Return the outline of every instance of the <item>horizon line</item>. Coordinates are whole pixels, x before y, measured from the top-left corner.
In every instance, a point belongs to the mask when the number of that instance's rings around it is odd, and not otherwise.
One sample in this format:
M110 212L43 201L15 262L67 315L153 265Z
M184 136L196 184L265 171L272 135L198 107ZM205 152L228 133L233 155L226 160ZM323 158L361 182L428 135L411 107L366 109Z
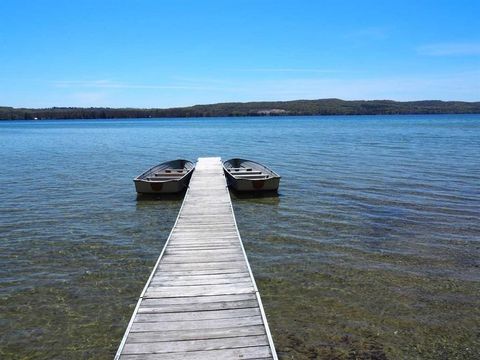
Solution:
M424 102L433 102L452 103L450 102L473 104L480 103L480 99L476 101L456 100L425 99L409 100L378 99L353 99L349 100L338 98L327 98L307 99L303 99L290 100L262 100L240 101L217 102L211 103L199 103L191 105L164 107L124 107L102 106L60 106L56 105L44 107L31 107L25 106L17 107L5 105L0 105L0 108L21 109L39 110L44 109L120 109L138 109L147 110L156 109L160 110L177 109L199 106L206 106L226 104L238 104L261 103L288 103L300 101L320 101L333 100L347 102L390 102L401 103Z

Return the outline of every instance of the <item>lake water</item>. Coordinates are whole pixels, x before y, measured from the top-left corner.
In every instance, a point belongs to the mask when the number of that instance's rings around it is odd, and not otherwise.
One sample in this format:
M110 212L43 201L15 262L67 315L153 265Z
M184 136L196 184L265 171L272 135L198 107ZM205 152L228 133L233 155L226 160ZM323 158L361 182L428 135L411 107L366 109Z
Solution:
M263 162L282 175L279 198L233 199L238 225L261 294L280 359L479 359L480 351L480 115L453 115L449 116L382 116L125 120L0 122L0 359L111 359L119 344L138 297L175 220L182 200L157 201L136 199L132 178L152 165L173 158L195 159L200 156L243 157Z

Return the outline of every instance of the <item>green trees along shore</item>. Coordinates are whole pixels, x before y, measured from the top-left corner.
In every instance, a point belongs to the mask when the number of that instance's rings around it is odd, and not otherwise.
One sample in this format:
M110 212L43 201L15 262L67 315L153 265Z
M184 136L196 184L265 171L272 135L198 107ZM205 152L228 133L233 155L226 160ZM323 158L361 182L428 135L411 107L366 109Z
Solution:
M36 109L26 108L0 107L0 120L66 119L101 119L124 118L158 118L181 117L214 117L237 116L263 116L272 115L276 116L301 115L378 115L401 114L469 114L480 113L480 102L440 101L435 100L402 102L387 100L353 101L348 101L337 99L321 99L319 100L307 100L235 103L223 103L174 108L150 108L146 109L136 108L93 108L57 107Z

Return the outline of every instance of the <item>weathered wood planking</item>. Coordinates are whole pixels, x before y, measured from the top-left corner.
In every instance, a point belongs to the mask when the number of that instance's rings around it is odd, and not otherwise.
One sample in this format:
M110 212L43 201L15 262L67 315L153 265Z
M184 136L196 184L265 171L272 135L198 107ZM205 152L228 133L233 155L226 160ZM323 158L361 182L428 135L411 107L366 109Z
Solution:
M116 355L115 359L272 359L277 359L276 353L261 301L238 231L220 158L199 158L176 222L141 295Z

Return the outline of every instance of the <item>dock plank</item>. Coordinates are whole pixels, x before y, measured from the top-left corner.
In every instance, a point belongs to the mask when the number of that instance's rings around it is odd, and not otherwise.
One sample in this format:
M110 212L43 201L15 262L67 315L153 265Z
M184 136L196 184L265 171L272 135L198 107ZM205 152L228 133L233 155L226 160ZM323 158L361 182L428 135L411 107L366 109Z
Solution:
M260 346L258 347L249 347L234 349L227 349L204 351L181 352L158 354L129 354L122 356L122 359L131 360L201 360L224 359L241 359L245 360L262 359L272 359L273 357L269 346Z
M235 285L225 285L221 285L197 286L182 286L160 287L149 287L145 294L146 297L171 297L188 296L217 295L237 294L246 293L253 293L254 289L251 284L245 285L233 284Z
M227 302L238 301L251 300L255 300L255 294L236 294L232 295L225 295L207 296L195 297L195 304L202 303L210 303ZM175 298L162 298L148 299L144 299L142 303L144 306L151 305L155 306L158 305L166 305L173 304L177 305L184 304L193 304L192 299L187 297L179 297Z
M259 308L225 309L210 311L194 311L188 312L166 313L158 313L150 310L152 308L147 308L142 313L138 313L135 321L142 322L180 321L198 320L219 319L225 319L236 318L251 317L260 315Z
M131 333L128 339L129 343L136 343L170 341L188 340L217 339L242 336L263 335L265 334L265 328L261 325L255 325L253 326L247 326L226 328L204 329L202 331L194 330L163 331L158 331L135 333L137 332Z
M155 313L185 312L198 311L207 311L214 310L233 309L256 308L258 304L255 300L244 300L242 301L223 302L203 303L191 303L187 304L165 305L150 306L143 304L143 306L138 310L137 314L150 312Z
M208 276L200 279L195 277L190 277L193 279L156 279L150 284L157 287L162 286L177 286L208 285L234 284L249 283L250 281L249 277L224 278L211 279Z
M233 309L256 308L258 304L255 300L246 300L242 301L223 302L209 303L198 303L183 305L171 305L149 306L143 305L136 314L151 312L156 313L182 312L183 311L187 312L196 311L208 311L212 310Z
M116 355L115 359L197 359L278 359L257 288L238 231L220 158L199 158L175 224L141 295Z
M233 328L243 326L262 325L263 321L261 316L255 316L253 317L240 318L205 320L199 320L187 322L133 322L130 332L146 332L163 330L161 331L182 330L196 330L200 332L206 329Z
M242 348L248 346L263 346L268 345L268 338L264 335L253 335L255 336L234 337L218 339L187 340L164 342L136 343L127 342L124 349L124 354L166 353L169 353L182 351L201 351L225 349Z

